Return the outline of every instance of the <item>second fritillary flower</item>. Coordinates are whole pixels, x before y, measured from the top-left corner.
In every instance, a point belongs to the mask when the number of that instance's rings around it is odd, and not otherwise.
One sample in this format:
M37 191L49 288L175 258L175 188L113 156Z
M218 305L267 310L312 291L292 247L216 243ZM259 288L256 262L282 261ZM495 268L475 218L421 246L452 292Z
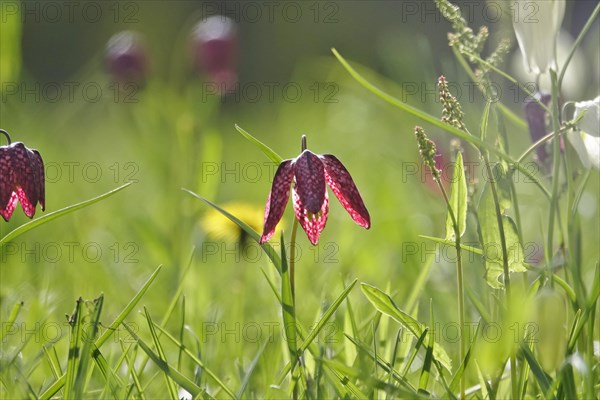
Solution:
M23 143L19 142L11 143L8 133L2 129L0 132L6 136L9 142L8 146L0 146L0 214L7 223L12 215L19 201L24 212L31 219L34 215L38 201L43 211L45 207L45 193L44 170L43 160L37 150L27 148Z
M319 237L325 226L328 214L328 196L326 182L335 195L356 223L366 229L370 228L370 217L357 188L350 174L340 161L334 156L329 154L317 155L308 150L304 150L297 158L285 160L280 164L276 172L266 205L264 220L264 227L260 242L262 244L271 238L279 221L282 217L289 198L290 186L294 180L293 195L293 204L296 217L313 245L317 245Z

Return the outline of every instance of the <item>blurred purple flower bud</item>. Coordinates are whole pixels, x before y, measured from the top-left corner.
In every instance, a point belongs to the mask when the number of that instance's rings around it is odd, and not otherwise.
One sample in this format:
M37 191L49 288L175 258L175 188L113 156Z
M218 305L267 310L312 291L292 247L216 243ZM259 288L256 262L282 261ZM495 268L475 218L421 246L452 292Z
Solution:
M132 82L138 84L143 84L148 75L148 62L146 49L143 38L139 33L131 31L123 31L112 36L107 44L105 58L107 71L111 74L113 80L117 82L124 83Z
M524 109L532 142L534 143L541 139L548 133L546 119L546 111L541 106L538 101L548 106L551 101L551 94L537 92L534 94L535 99L528 97L525 101ZM549 158L550 154L546 145L547 143L537 148L537 156L538 160L541 164L545 165Z
M217 85L218 89L222 93L232 90L237 82L236 64L237 54L237 29L233 20L227 17L215 15L202 20L196 24L192 32L192 41L194 64L198 71L208 74L210 80Z

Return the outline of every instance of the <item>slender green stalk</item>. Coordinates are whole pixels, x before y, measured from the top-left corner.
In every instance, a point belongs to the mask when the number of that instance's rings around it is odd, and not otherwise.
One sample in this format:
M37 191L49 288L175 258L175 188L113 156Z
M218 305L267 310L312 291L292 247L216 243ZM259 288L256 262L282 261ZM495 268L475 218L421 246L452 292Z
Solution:
M551 94L552 98L552 122L554 134L553 141L553 163L552 178L551 201L548 226L548 234L546 248L546 258L549 269L552 256L552 252L554 239L554 233L555 217L558 212L558 192L559 186L560 164L561 159L560 154L560 125L559 116L558 93L559 89L557 75L556 71L550 69L551 80L552 84Z
M294 217L290 242L290 259L289 263L290 271L290 281L292 297L293 302L295 308L295 255L296 237L298 225L298 220Z
M439 180L435 180L441 191L447 206L453 225L455 236L455 246L457 254L456 266L457 268L457 295L458 299L460 343L460 363L464 362L466 351L464 337L465 318L464 317L464 295L463 272L462 266L461 243L460 230L456 216L452 207L445 189ZM460 378L460 398L465 400L466 387L464 370Z
M561 69L560 76L558 80L558 87L560 88L568 66L576 50L579 46L583 38L596 20L600 12L600 4L598 4L591 15L581 31L573 45L567 58Z
M503 260L503 268L504 282L506 293L507 314L510 315L511 309L511 290L510 273L508 263L508 253L502 215L500 208L499 199L495 181L492 177L489 182L492 193L496 214L500 237ZM512 398L516 399L519 398L519 388L515 352L511 350L510 358L511 388ZM482 151L482 155L488 176L493 177L493 173L491 169L489 156L486 151Z
M6 130L2 129L0 129L0 133L2 133L6 138L9 146L12 143L11 140L10 136Z

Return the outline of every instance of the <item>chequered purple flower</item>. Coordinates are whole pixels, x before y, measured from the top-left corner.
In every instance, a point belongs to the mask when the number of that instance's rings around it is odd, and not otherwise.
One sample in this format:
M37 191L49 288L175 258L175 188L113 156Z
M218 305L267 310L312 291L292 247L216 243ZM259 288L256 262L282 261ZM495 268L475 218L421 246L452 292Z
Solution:
M328 211L328 195L326 187L326 182L330 187L335 195L355 222L366 229L370 229L370 217L368 212L350 174L339 160L331 154L317 155L308 150L304 150L297 158L285 160L280 164L276 172L266 205L265 212L263 233L260 240L261 244L270 239L274 233L276 226L282 217L289 198L290 184L295 181L292 193L295 215L313 245L317 244L320 235L326 224Z
M22 142L9 143L7 146L0 146L0 214L5 221L9 221L18 201L19 201L25 214L30 218L34 216L36 207L39 201L42 210L45 210L45 193L44 170L43 161L38 151L33 149L28 149Z

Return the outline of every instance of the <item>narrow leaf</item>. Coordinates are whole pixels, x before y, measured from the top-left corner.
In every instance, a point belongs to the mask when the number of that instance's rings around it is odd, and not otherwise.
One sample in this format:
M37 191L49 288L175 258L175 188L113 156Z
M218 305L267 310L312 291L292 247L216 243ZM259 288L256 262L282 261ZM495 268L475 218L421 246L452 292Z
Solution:
M499 280L504 271L503 266L504 262L502 249L502 245L497 216L494 202L490 187L488 184L483 192L479 207L479 218L481 230L482 247L484 252L486 273L486 281L493 288L498 289L504 286ZM516 226L512 219L506 215L502 215L504 231L505 242L508 258L507 262L509 273L522 272L526 271L526 266L524 260L524 251L519 239Z
M113 190L96 197L77 204L71 205L28 222L18 227L0 239L0 246L1 246L10 241L34 228L70 213L101 201L115 194L133 183L132 181Z
M458 152L454 168L454 172L452 182L450 200L449 200L452 211L456 220L459 235L462 237L466 229L467 205L468 196L466 179L463 161L462 153ZM449 209L446 221L446 238L449 240L455 240L455 229Z
M162 266L159 266L153 273L143 286L128 304L125 308L115 319L99 338L96 340L95 345L98 348L112 336L126 317L142 298L160 271ZM66 372L39 396L40 400L48 400L53 396L65 385L66 379Z
M193 396L197 397L203 390L195 384L188 378L183 375L172 366L162 360L159 355L153 352L148 344L139 337L127 324L122 324L146 354L148 354L150 358L163 372L168 373L171 378Z
M289 272L287 259L285 251L283 232L281 232L281 287L281 294L282 298L281 303L283 318L283 327L292 366L291 371L294 372L294 366L296 365L298 356L297 345L297 334L294 301Z
M237 225L242 229L253 239L258 243L260 242L260 235L249 226L248 225L217 205L213 203L199 195L185 188L181 190L186 192L209 205L221 213ZM279 273L281 274L281 258L269 243L265 243L260 245L263 250L267 256L271 259Z
M236 124L235 127L237 131L241 134L264 153L271 161L278 165L284 160L278 154L265 144L257 139L246 131Z
M400 323L413 334L416 338L420 337L425 329L425 326L409 315L397 307L389 295L386 294L377 288L362 282L361 288L366 297L373 305L376 309ZM449 371L451 371L451 359L443 348L437 342L433 346L433 354L436 360Z

